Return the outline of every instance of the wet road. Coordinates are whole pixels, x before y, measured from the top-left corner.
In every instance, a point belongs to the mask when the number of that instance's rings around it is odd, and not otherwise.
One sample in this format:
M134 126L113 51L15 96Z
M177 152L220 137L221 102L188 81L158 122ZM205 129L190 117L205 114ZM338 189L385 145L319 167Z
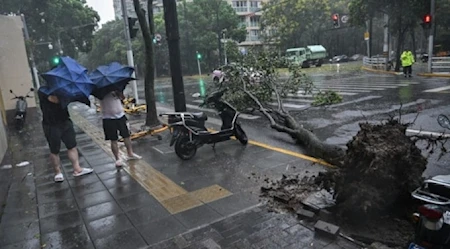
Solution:
M283 100L285 106L291 113L298 120L321 138L330 143L344 146L359 129L358 123L364 121L379 122L386 119L393 114L398 115L398 108L402 105L402 121L411 122L416 119L415 124L409 129L413 132L421 131L438 132L444 131L436 122L436 116L442 113L449 114L450 104L450 79L417 77L405 78L403 76L374 74L365 72L355 74L315 75L311 76L317 87L322 90L334 90L340 93L343 98L342 103L326 107L311 107L313 96L303 95L301 91L295 95L291 95ZM250 139L273 146L297 152L304 153L293 141L288 135L276 132L269 128L267 120L259 114L255 113L251 115L247 114L241 116L241 122ZM220 127L221 122L214 110L197 107L203 100L191 96L196 93L206 94L208 84L212 84L210 77L204 75L203 80L197 79L184 79L187 111L204 112L209 116L209 124L212 129ZM159 112L173 111L173 97L170 79L157 80L156 96ZM450 157L444 156L440 161L436 162L436 155L430 158L430 164L425 174L432 175L450 173L450 167L444 166L449 163ZM143 83L139 81L139 97L144 100ZM417 112L421 113L416 120Z

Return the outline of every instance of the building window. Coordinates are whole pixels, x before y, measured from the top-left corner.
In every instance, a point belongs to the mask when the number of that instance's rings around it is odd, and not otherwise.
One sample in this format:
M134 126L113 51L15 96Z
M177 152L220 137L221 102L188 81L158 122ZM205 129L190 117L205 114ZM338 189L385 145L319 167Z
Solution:
M236 12L248 12L247 1L234 1L233 0L232 5Z
M258 30L251 30L248 34L247 39L245 40L250 41L259 41L260 39L260 34L259 36L260 31Z
M260 1L250 1L250 12L254 12L259 11L260 7Z
M258 16L254 16L250 17L250 20L249 27L259 27L260 23L260 17Z

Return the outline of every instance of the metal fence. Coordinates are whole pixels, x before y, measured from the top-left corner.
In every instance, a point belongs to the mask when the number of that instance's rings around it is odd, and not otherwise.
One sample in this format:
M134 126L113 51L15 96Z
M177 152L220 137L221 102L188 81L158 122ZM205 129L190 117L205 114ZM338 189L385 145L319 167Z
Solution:
M363 57L363 65L366 67L376 69L385 69L386 65L387 58L379 57L373 57L371 58L367 57Z
M450 72L450 57L432 57L431 60L431 67L433 72Z

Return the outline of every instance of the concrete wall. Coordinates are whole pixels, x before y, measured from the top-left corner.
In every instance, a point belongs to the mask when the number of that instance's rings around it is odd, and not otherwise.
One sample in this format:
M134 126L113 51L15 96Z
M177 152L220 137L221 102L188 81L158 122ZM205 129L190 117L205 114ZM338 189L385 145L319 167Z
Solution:
M17 95L25 95L33 85L32 81L31 72L28 62L22 28L23 24L20 16L8 16L0 15L0 94L2 95L4 111L14 110L16 101L10 99L14 96L9 92L11 88ZM36 103L34 99L28 99L28 107L36 107ZM3 106L0 103L0 108Z
M0 116L0 163L1 163L8 147L8 144L6 132L4 118L1 114Z
M10 99L14 96L8 91L12 90L18 95L25 95L33 85L32 81L31 72L28 62L22 28L24 27L20 16L8 16L0 15L0 115L0 162L2 161L8 147L6 130L5 127L9 122L8 122L13 115L7 115L7 113L13 114L16 101ZM28 99L28 108L36 109L36 103L34 99Z

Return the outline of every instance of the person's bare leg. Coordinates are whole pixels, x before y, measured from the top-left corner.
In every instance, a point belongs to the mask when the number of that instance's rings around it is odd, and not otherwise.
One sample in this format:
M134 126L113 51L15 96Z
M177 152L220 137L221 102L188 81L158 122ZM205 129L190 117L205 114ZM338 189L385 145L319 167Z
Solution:
M125 148L126 146L128 156L131 157L135 156L134 155L133 148L132 150L131 138L129 137L125 138L124 137Z
M75 173L78 173L82 171L82 169L79 164L79 157L78 152L76 147L69 150L68 151L68 155L69 159L71 162Z
M119 155L119 151L118 142L116 141L111 141L111 149L115 158L116 162L117 161L120 159Z
M55 171L55 173L56 175L61 173L60 163L60 159L59 154L55 154L51 153L50 156L50 161Z

